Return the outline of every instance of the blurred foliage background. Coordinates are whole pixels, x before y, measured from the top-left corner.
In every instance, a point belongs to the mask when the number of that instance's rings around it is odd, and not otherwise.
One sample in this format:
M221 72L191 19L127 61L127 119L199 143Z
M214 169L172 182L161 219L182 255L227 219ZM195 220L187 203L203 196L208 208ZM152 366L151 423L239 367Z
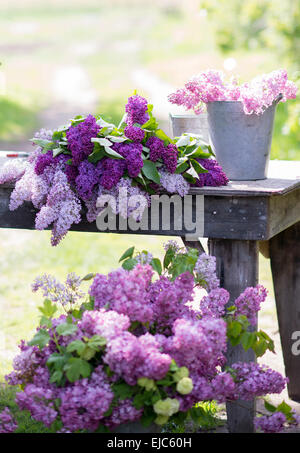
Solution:
M29 138L41 127L52 128L66 123L73 115L89 113L102 113L106 118L118 122L122 116L127 97L136 89L154 104L154 111L167 133L169 127L168 114L175 109L167 101L167 95L193 75L208 68L223 69L230 75L238 74L243 81L262 73L286 66L293 81L297 79L299 70L300 24L300 3L294 0L151 0L8 0L0 1L0 149L32 150ZM118 259L126 248L134 244L141 250L148 249L156 256L162 256L162 244L167 238L119 235L70 233L57 248L50 247L50 232L1 230L0 253L0 381L11 366L20 338L31 339L39 314L37 307L41 302L39 295L31 293L30 285L37 274L49 273L62 280L71 270L82 276L90 272L107 272L118 265ZM272 158L300 160L300 101L296 100L278 106L272 149ZM279 353L275 356L271 354L263 361L279 371L283 370L269 262L260 256L260 280L270 290L270 297L264 306L260 318L261 327L274 337Z
M35 129L42 127L51 128L65 122L70 116L80 113L101 113L115 121L120 120L127 97L136 89L154 103L156 114L163 123L164 128L168 129L168 112L174 108L167 103L167 96L173 89L181 86L190 77L200 71L209 68L225 69L229 75L238 74L241 80L246 80L258 74L282 67L288 68L290 78L296 79L299 71L300 31L300 2L293 0L187 0L183 2L179 0L78 0L12 0L0 2L0 27L1 31L0 62L0 148L30 149L28 141ZM278 106L272 151L272 158L291 159L300 159L299 143L300 137L300 103L294 100Z

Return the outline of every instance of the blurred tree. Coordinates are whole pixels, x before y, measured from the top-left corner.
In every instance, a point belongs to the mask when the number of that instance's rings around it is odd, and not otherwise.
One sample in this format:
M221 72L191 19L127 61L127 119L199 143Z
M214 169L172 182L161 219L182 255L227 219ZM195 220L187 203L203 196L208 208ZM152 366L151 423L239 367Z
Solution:
M279 67L286 66L289 72L289 77L295 81L299 80L300 68L300 0L200 0L200 7L206 10L213 27L217 46L225 53L231 52L238 49L244 49L250 51L261 48L274 52L278 56ZM300 141L300 101L279 105L276 121L272 156L278 158L300 159L299 145Z

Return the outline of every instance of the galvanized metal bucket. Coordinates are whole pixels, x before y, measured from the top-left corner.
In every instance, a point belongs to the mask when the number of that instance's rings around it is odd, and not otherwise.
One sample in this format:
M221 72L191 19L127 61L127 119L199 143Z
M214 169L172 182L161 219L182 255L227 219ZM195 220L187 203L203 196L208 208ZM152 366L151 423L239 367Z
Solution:
M227 176L231 180L258 180L265 179L267 175L272 139L275 112L277 104L281 98L281 95L261 115L253 114L248 115L244 113L241 101L222 101L208 102L207 107L208 119L210 139L210 143L218 161L221 165Z
M193 133L202 136L205 141L209 142L209 133L207 117L207 113L202 113L198 115L179 115L170 113L170 120L173 134L173 138L181 135L184 133Z

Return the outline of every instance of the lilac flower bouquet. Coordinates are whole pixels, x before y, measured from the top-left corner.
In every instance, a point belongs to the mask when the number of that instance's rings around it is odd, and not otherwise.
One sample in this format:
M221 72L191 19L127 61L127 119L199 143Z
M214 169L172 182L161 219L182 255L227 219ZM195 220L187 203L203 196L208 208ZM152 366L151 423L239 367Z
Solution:
M287 71L283 69L279 69L267 74L263 74L254 78L249 82L238 84L237 78L233 77L227 81L225 75L222 71L212 70L204 71L193 77L186 83L184 87L169 95L169 101L174 104L184 106L187 110L193 109L196 114L202 112L206 103L217 101L238 101L242 102L245 114L250 114L254 113L258 115L263 113L265 109L281 96L280 102L284 102L289 99L295 99L297 91L297 85L288 79Z
M144 98L135 94L128 99L123 120L118 127L105 121L99 116L76 117L69 124L54 131L41 130L32 140L36 147L25 165L14 166L10 164L0 170L0 184L11 182L16 184L10 198L10 209L15 210L26 201L30 201L37 210L35 226L39 230L52 227L52 245L57 245L73 224L78 224L84 214L89 222L93 222L102 209L96 206L97 199L101 195L109 194L116 197L121 188L129 193L127 199L132 195L145 195L149 207L151 194L162 192L177 193L182 197L188 193L190 186L217 185L226 185L228 179L214 158L211 147L198 136L189 133L171 140L160 128L152 113L153 106ZM135 207L119 204L115 208L115 213L126 217L131 215Z
M122 267L107 274L90 274L83 278L70 273L64 285L47 274L35 279L32 291L41 291L45 299L41 311L40 324L31 342L22 341L19 354L13 361L14 370L5 378L9 384L21 386L15 397L20 410L28 410L32 417L57 432L104 432L111 430L122 429L122 425L137 421L146 426L154 424L164 426L169 422L182 423L189 417L197 423L202 414L198 402L216 400L220 402L250 399L271 393L281 393L287 380L266 366L253 363L235 363L227 367L225 355L227 342L253 349L259 357L267 350L274 350L273 342L265 332L248 330L249 325L254 324L260 305L266 298L266 290L261 286L246 289L228 309L229 293L220 287L216 272L215 258L200 253L196 250L181 248L172 241L165 245L166 252L162 262L147 252L135 253L134 247L127 250L120 259ZM277 407L265 403L271 415L256 418L256 428L269 432L281 430L285 424L297 424L297 417L285 402ZM0 428L11 432L16 423L6 409L0 416ZM87 296L81 289L82 283L92 280ZM203 290L202 296L197 292L199 288Z

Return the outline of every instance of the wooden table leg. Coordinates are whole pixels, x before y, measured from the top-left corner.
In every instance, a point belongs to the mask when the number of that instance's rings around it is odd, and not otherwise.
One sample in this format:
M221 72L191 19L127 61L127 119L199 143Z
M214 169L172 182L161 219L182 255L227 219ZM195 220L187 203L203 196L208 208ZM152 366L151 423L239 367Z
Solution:
M288 393L290 398L295 401L300 402L300 347L296 348L292 348L293 344L300 338L300 222L291 227L272 238L269 245L271 265L277 310L278 320L286 375L289 379L288 388ZM299 331L299 335L294 333Z
M217 273L222 287L228 290L231 296L229 305L249 286L255 286L258 282L258 243L254 241L229 240L209 239L209 253L217 258ZM244 401L236 402L242 405L242 407L235 403L227 403L227 420L229 432L238 433L249 433L254 431L253 419L255 415L255 400L251 401ZM256 360L254 352L251 349L246 352L240 345L234 348L228 345L227 354L227 366L239 361L248 362Z

